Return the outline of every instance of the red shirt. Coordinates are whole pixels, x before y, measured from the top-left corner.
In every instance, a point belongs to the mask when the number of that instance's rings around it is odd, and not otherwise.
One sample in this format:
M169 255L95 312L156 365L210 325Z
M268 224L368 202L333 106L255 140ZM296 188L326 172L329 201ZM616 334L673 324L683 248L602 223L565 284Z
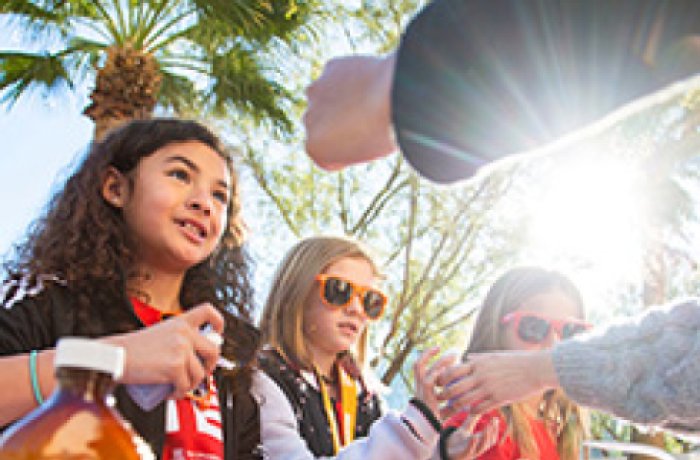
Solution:
M517 460L523 458L518 445L515 442L506 432L507 427L503 416L500 411L494 410L480 417L475 426L474 431L477 432L483 430L494 417L499 417L499 440L494 446L478 457L481 460ZM539 451L538 460L559 460L557 447L543 421L538 419L530 419L530 429ZM461 412L448 420L445 426L459 426L467 416L467 412Z
M223 438L221 418L218 398L212 375L207 378L208 395L205 403L198 402L190 398L184 398L176 400L170 399L166 401L165 422L166 435L161 460L223 460ZM163 314L159 311L133 297L131 300L136 314L147 327L163 320Z

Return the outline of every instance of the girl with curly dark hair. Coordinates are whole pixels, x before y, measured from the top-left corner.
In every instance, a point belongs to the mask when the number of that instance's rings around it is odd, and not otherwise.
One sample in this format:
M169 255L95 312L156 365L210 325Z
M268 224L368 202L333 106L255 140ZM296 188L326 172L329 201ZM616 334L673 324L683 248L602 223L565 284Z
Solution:
M0 368L0 425L6 425L25 415L53 389L53 348L61 336L89 336L125 347L127 359L122 384L171 384L175 389L168 399L152 410L142 409L129 395L125 385L119 385L115 392L118 408L160 457L169 458L176 454L189 458L205 455L209 458L244 458L257 456L257 415L249 420L239 420L242 413L255 415L255 402L249 397L250 361L257 348L258 335L251 323L251 290L248 261L242 248L243 226L240 215L239 186L230 155L216 136L197 122L171 119L133 120L93 145L82 164L50 202L44 216L32 226L25 241L17 246L14 257L3 265L7 275L0 292ZM207 324L225 338L220 348L200 334L200 329ZM220 355L238 364L236 373L216 367ZM193 393L204 381L207 391Z

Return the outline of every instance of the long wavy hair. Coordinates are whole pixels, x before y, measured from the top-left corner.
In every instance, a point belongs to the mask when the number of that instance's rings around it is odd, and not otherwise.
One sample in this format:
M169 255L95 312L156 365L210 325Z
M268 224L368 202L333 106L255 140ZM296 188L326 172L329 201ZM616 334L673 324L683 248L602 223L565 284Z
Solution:
M316 276L326 270L330 265L343 259L359 259L369 263L374 273L380 277L378 268L368 250L358 242L348 238L331 236L316 236L302 240L289 250L279 265L271 284L271 289L264 305L260 327L263 343L279 352L283 358L296 367L308 370L313 369L313 362L304 337L303 326L311 300L318 290ZM367 345L367 328L358 340L357 348L341 354L339 363L351 375L365 384L360 370L365 364Z
M537 267L518 267L508 271L498 278L489 290L481 306L470 343L465 354L502 350L506 349L504 328L500 321L505 315L516 310L528 299L536 295L556 291L563 292L579 309L580 319L584 319L584 307L580 292L571 280L563 274ZM548 391L543 397L543 403L540 408L540 415L545 422L552 437L556 442L559 455L562 460L578 460L581 445L586 429L581 409L567 398L561 391ZM507 426L507 431L520 448L521 456L528 458L540 458L539 453L533 437L523 404L517 403L500 408Z
M240 215L240 191L231 155L216 135L202 125L193 121L163 118L131 121L106 136L102 141L94 143L77 169L49 202L43 215L32 224L24 241L15 246L14 257L4 262L7 286L21 279L41 280L48 275L62 281L76 300L77 319L88 326L91 322L88 313L93 305L109 305L110 310L120 308L113 299L125 297L126 280L140 274L132 272L136 258L134 242L120 210L108 204L100 191L108 168L114 168L133 181L134 173L140 161L168 144L189 141L197 141L207 145L221 155L231 173L232 181L225 228L219 244L210 256L186 272L180 294L181 305L186 309L203 302L210 302L223 313L226 320L226 336L222 352L232 358L247 362L256 353L257 337L249 326L252 315L252 290L248 257L243 248L244 225ZM14 294L11 289L6 289L4 302ZM110 323L118 331L128 327ZM106 317L120 318L105 311ZM100 334L97 330L88 333Z

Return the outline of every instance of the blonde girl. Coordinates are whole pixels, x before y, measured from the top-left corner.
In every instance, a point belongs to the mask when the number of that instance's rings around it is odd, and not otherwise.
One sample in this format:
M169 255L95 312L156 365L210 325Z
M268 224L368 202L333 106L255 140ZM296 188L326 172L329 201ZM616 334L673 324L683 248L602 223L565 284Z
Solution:
M532 350L549 348L558 340L568 338L588 328L584 320L584 310L581 296L575 285L564 274L535 267L517 267L503 274L492 286L483 301L470 343L463 359L468 359L470 353L475 353L500 350ZM493 419L498 419L500 428L499 442L478 457L486 460L511 459L575 460L579 458L584 426L580 409L559 391L548 391L524 401L508 405L482 416L475 425L476 433ZM448 425L460 423L467 416L465 412L449 420ZM443 440L450 437L450 429L443 434Z
M436 446L440 423L433 414L437 412L436 377L450 360L441 358L428 368L427 362L438 350L425 353L415 364L416 394L404 412L382 414L376 389L363 369L366 356L368 325L380 317L388 300L379 287L381 276L371 256L357 241L339 237L312 237L299 242L284 257L273 280L262 317L261 328L265 350L260 361L263 372L254 379L254 390L261 405L261 433L263 450L273 459L280 458L310 459L314 458L373 459L418 459L430 457Z

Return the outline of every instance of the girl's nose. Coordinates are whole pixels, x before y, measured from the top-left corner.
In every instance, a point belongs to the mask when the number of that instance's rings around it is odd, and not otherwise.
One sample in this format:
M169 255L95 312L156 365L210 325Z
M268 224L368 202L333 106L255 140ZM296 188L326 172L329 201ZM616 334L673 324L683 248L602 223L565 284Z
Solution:
M352 313L362 317L363 310L362 303L359 295L353 294L353 295L350 301L346 306L345 309L348 313Z
M206 216L210 216L212 212L212 203L210 198L208 198L206 194L199 192L201 193L196 193L191 196L187 204L187 208L196 211L200 212Z

